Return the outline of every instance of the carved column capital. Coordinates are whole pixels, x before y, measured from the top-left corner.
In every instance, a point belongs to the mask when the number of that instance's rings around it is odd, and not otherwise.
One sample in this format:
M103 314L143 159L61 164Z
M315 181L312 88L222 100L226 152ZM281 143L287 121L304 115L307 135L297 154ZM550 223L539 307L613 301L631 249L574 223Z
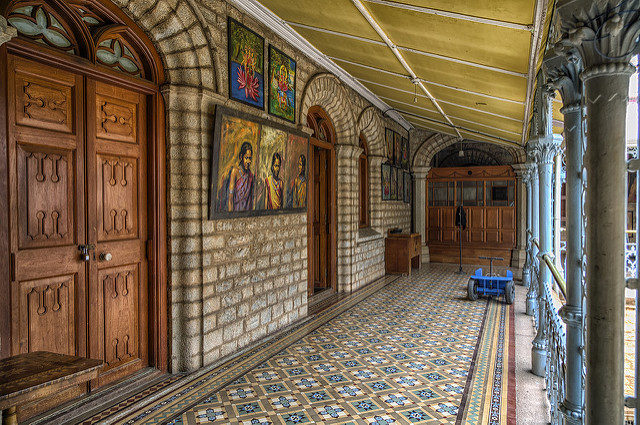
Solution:
M574 48L567 50L550 50L548 54L544 57L543 68L549 85L560 92L562 98L564 110L567 112L579 111L582 99L583 91L583 84L580 78L583 67L582 59L577 50Z
M542 136L530 139L529 143L531 144L533 157L538 165L553 163L555 156L562 152L561 146L562 142L562 136L555 134L549 134L551 135Z
M12 38L17 36L17 32L16 28L9 26L6 20L3 16L0 16L0 46L12 39Z
M426 177L431 168L432 167L420 166L418 167L413 167L412 171L416 180L419 179L426 179Z
M633 74L634 68L628 63L636 50L637 39L640 34L640 0L630 0L622 2L615 0L560 0L557 5L557 11L559 16L562 35L560 40L554 47L555 52L566 52L576 48L584 63L584 70L581 75L584 80L603 74Z

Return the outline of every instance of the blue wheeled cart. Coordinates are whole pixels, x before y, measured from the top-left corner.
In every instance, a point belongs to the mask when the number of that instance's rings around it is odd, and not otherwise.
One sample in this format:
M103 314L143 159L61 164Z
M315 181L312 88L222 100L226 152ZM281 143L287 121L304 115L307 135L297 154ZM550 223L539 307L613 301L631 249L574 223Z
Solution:
M498 276L494 276L492 270L492 260L503 260L503 258L497 257L478 257L481 259L486 259L490 260L490 271L488 276L483 276L482 272L482 268L477 269L474 275L469 278L468 285L468 298L473 301L478 299L479 296L499 296L504 295L505 303L512 304L515 297L515 290L512 271L507 270L507 277Z

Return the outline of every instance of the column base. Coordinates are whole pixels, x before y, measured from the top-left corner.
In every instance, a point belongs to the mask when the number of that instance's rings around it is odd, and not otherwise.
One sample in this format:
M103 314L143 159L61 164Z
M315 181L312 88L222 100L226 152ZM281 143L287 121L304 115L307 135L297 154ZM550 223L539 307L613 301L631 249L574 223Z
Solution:
M542 377L546 376L546 372L547 354L546 347L542 344L536 343L534 340L532 351L532 373L537 376Z
M574 405L567 400L564 400L560 405L560 409L565 419L565 424L570 425L583 425L582 418L582 412L580 407Z
M421 263L429 263L430 261L430 257L429 248L427 245L423 245L422 247L421 256Z
M533 316L535 316L537 308L537 300L535 296L531 297L527 293L526 308L526 315Z
M529 269L526 265L522 273L522 278L521 283L525 288L529 288L530 283L531 281L531 277Z

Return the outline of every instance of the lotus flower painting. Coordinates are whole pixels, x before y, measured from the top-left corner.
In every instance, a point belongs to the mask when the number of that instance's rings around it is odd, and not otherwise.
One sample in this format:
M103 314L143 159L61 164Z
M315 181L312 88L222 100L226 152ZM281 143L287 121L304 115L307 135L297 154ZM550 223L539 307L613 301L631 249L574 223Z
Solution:
M295 121L295 100L296 62L281 51L270 45L269 50L269 113L294 123Z
M264 105L264 39L234 19L228 18L229 92L230 98L263 109Z

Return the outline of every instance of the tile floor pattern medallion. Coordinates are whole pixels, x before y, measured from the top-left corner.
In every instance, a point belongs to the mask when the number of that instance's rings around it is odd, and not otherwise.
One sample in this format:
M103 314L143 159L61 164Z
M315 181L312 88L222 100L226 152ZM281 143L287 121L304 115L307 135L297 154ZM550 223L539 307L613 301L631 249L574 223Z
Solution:
M289 331L226 365L221 366L122 418L116 422L133 425L156 423L185 424L357 424L514 424L515 405L513 308L498 300L469 302L466 298L466 276L454 274L455 267L444 265L430 265L409 277L385 278L319 314L298 328Z

